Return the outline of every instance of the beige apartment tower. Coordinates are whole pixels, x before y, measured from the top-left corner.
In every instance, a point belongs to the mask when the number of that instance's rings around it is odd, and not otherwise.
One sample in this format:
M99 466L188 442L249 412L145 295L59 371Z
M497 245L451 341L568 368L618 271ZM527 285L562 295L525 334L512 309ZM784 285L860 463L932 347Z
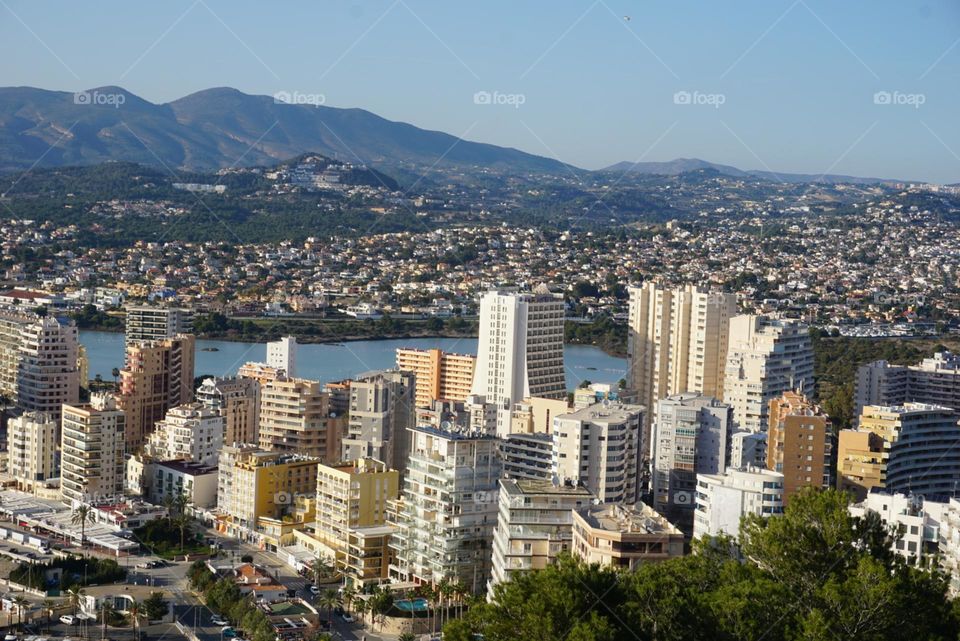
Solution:
M476 356L446 352L439 349L398 348L396 354L397 369L414 373L416 377L416 392L415 401L417 407L430 407L434 400L465 401L470 392L476 363Z
M730 318L736 314L736 297L733 293L712 292L691 285L670 289L660 287L652 282L630 288L628 339L629 366L628 373L628 387L637 393L636 402L648 408L645 424L648 431L660 399L686 392L693 392L719 399L723 397L724 376Z
M154 430L156 422L163 420L168 409L192 401L193 396L195 336L189 335L180 335L175 337L156 341L136 342L128 345L126 351L126 364L120 375L120 394L117 400L119 408L126 413L126 445L128 453L139 453L148 435Z
M57 436L59 429L58 420L50 414L33 412L28 412L17 417L11 418L8 423L8 437L9 473L13 478L18 489L32 493L36 488L41 487L50 479L58 476L56 466L56 453L60 444Z
M104 394L94 394L89 405L63 405L61 440L61 492L64 502L75 504L79 503L98 504L114 502L123 495L124 484L125 414L118 406L115 397Z
M259 431L259 444L262 449L282 453L296 454L312 457L324 462L333 462L339 459L341 434L346 422L342 417L332 417L329 408L329 395L323 391L319 382L303 379L281 379L266 383L261 389Z
M788 502L791 496L804 487L829 488L834 486L835 436L830 418L819 406L813 403L805 396L796 392L788 392L770 402L768 425L767 468L784 475L784 504Z

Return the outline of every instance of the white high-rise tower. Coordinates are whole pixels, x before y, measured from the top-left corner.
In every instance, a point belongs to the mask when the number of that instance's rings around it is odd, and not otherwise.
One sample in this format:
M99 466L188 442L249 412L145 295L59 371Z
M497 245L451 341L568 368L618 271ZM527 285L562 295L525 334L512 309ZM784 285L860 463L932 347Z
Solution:
M521 293L505 290L492 290L483 295L480 302L480 324L477 362L471 392L498 408L497 434L509 432L509 409L512 404L530 397L561 399L566 395L565 373L563 358L564 306L562 295L553 294L542 284L531 293Z

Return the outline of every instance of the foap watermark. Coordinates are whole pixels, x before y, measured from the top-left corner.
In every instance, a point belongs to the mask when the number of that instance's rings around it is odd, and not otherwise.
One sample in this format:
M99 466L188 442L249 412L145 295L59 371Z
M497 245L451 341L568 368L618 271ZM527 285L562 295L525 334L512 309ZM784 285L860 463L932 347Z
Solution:
M897 91L878 91L873 94L873 103L877 105L909 106L918 109L926 102L926 96L922 93L908 93Z
M499 497L498 491L494 490L490 490L488 491L479 491L474 493L473 496L474 503L478 505L486 505L497 502Z
M925 297L921 294L903 294L896 292L876 291L873 296L874 302L880 305L902 306L915 307L923 306L925 302Z
M473 94L473 101L475 105L511 106L517 109L526 102L525 94L517 93L504 93L497 91L490 92L488 91L478 91Z
M314 93L304 93L297 91L290 92L286 91L279 91L274 94L274 104L281 104L319 106L324 105L326 101L324 94Z
M725 94L719 93L706 93L698 91L688 91L682 90L673 93L673 103L679 105L710 106L717 109L726 102Z
M91 91L84 91L73 93L73 104L80 105L112 106L117 109L125 103L126 97L123 93L110 93L95 90Z

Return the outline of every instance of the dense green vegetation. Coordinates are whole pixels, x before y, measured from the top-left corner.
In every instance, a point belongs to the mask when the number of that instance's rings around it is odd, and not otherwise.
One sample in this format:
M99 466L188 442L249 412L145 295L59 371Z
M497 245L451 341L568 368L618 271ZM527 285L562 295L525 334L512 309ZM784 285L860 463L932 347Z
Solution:
M77 327L81 329L93 329L105 331L123 331L124 327L124 322L122 318L107 313L99 310L93 305L86 305L71 315L71 318L76 321Z
M864 364L877 360L885 360L894 364L914 364L938 351L958 347L955 341L947 341L858 338L831 336L820 330L812 330L811 334L815 363L814 367L817 386L817 395L824 409L832 418L835 426L843 429L851 426L855 409L853 400L857 368Z
M473 641L479 633L487 641L752 641L944 641L957 639L960 628L960 606L947 598L947 582L942 573L910 566L888 546L894 535L876 518L853 518L847 511L849 497L834 490L824 492L809 490L793 497L784 516L764 520L755 516L744 520L740 547L725 539L696 545L695 554L642 566L634 572L585 565L567 556L545 570L519 574L495 587L493 601L474 606L462 620L449 623L444 629L444 641Z
M422 320L394 319L387 315L377 320L285 318L287 317L246 319L229 318L222 314L199 315L194 322L194 331L199 337L251 341L275 340L283 336L294 335L306 343L361 338L387 338L429 336L477 336L477 321L470 321L455 316L447 319L433 318Z
M48 563L20 563L10 573L9 580L39 590L59 589L61 591L76 587L81 587L89 585L102 585L125 580L127 571L114 560L91 557L72 557L58 558ZM59 573L59 581L49 578Z
M564 339L566 343L593 345L598 347L610 354L622 357L626 357L627 339L627 325L623 323L618 323L608 316L603 316L591 323L565 322Z
M176 555L205 553L209 551L197 535L191 533L189 518L178 515L171 518L156 519L149 521L134 531L135 539L154 554L166 558L171 558Z

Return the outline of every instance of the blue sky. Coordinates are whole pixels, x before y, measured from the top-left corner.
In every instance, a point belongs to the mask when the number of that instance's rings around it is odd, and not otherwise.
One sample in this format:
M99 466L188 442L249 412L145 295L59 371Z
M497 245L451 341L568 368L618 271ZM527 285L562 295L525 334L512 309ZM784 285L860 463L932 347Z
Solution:
M164 102L212 86L232 86L248 93L271 94L281 91L321 95L328 106L364 108L383 116L475 140L514 147L592 169L618 162L696 157L746 168L787 172L832 173L950 182L960 182L960 1L913 2L876 0L601 0L487 0L469 3L433 0L333 0L302 2L167 0L161 3L0 0L0 85L25 85L72 91L117 84L153 102ZM504 104L476 104L476 92L487 92Z

